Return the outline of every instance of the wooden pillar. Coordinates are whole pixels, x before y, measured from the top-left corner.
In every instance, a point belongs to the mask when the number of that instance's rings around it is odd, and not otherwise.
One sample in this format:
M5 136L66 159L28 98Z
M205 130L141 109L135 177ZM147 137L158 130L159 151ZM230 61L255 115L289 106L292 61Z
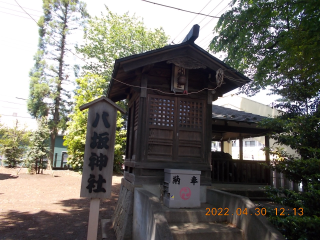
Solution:
M147 95L147 77L144 73L141 77L141 88L139 104L138 126L137 135L137 140L135 144L136 152L136 156L135 161L144 161L146 157L146 140L147 142L146 133L146 125L147 127L146 118L146 105L147 99L146 101Z
M206 119L205 124L206 122L206 128L209 130L211 131L205 131L204 135L205 137L205 146L204 150L205 150L204 154L205 160L206 158L212 170L211 149L212 130L212 106L213 96L211 91L208 91L207 94L207 102ZM208 85L208 87L212 87L210 86Z
M269 164L270 164L270 156L269 151L268 149L265 153L266 163ZM270 148L269 137L270 136L265 136L265 147L269 149Z
M240 133L239 140L239 160L242 161L243 159L243 138L241 134ZM240 167L240 170L239 181L242 182L244 181L243 176L243 164L245 163L241 162L239 163Z
M221 147L221 152L224 152L224 141L220 141Z
M239 142L239 149L240 147L239 152L239 160L243 160L243 138L241 134L240 133Z
M269 140L269 136L265 136L265 146L268 150L265 152L265 156L266 164L269 165L270 165L270 155L269 151L270 145ZM266 174L266 178L268 185L273 185L273 174L271 174L271 171L273 170L267 169Z

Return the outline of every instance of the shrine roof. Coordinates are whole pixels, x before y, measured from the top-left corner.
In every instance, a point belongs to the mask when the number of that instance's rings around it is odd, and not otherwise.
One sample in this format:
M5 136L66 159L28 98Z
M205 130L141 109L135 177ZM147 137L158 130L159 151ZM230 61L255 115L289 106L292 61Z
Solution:
M258 121L259 122L267 118L259 115L236 110L216 105L212 105L212 141L225 141L239 139L240 137L245 138L257 137L264 136L270 132L271 130L258 125Z
M125 91L128 87L118 81L126 83L137 76L135 70L136 70L142 67L146 67L159 62L167 62L180 58L189 59L199 65L201 65L210 70L217 71L218 69L222 69L228 73L228 79L225 75L225 82L229 87L225 87L220 94L224 94L251 81L251 80L242 74L209 53L208 52L192 42L187 41L180 44L172 45L142 53L133 55L115 60L113 72L108 89L107 96L114 101L125 99L126 95Z
M217 119L222 120L239 122L254 123L260 122L262 120L268 118L266 117L255 114L249 113L228 108L216 105L212 105L212 119Z

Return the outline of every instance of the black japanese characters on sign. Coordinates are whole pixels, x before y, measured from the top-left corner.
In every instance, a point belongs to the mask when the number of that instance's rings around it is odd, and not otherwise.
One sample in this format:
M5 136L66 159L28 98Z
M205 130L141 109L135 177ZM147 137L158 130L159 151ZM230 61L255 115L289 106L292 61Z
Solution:
M100 156L99 156L95 153L91 153L91 155L89 159L89 166L91 167L91 171L92 169L93 171L95 166L99 168L99 169L101 172L102 168L107 166L108 158L107 156L101 153L100 152Z
M197 179L194 175L191 179L191 182L189 183L193 183L194 186L196 182L197 183L198 183Z
M107 117L110 115L106 112L103 112L102 117L103 122L105 127L108 128L110 128L110 125L107 119ZM100 118L100 117L99 113L96 113L96 117L93 123L92 122L92 127L96 128L98 125Z
M90 176L88 180L89 185L86 187L89 191L89 193L92 193L92 189L95 188L97 189L93 190L95 192L106 192L105 188L102 187L102 184L107 182L106 181L104 178L103 180L103 176L99 174L99 176L98 180L95 180L95 176L94 174L90 174ZM96 183L97 185L97 186L95 185Z
M180 184L180 178L177 174L177 176L173 176L173 180L172 183L175 184L181 185Z
M119 107L107 97L101 97L79 107L81 111L88 109L88 115L86 139L85 146L83 170L81 184L80 197L90 198L94 199L98 198L103 199L111 197L112 179L114 156L114 151L116 127L117 110L124 114L126 112Z
M94 131L93 135L91 138L90 148L93 149L97 148L98 149L109 149L109 146L107 144L109 140L109 134L108 132L98 133ZM107 167L108 159L107 155L100 153L99 157L96 153L92 152L91 151L91 155L89 159L89 164L88 164L92 171L93 171L95 167L99 168L99 171L103 171L101 170L105 167ZM106 181L100 173L99 176L98 180L95 180L95 176L94 174L90 174L90 176L88 180L89 185L86 188L88 189L89 193L92 193L92 188L94 192L106 192L106 191L102 186L103 183L106 183ZM102 118L105 128L110 128L110 125L107 118L109 115L108 113L104 111L102 115ZM96 117L91 126L95 129L97 127L100 119L100 114L96 112Z
M98 135L95 131L93 137L91 137L91 141L92 140L90 144L91 149L93 149L97 147L98 149L102 149L103 148L107 149L110 147L107 144L109 140L108 133L106 132L99 134Z

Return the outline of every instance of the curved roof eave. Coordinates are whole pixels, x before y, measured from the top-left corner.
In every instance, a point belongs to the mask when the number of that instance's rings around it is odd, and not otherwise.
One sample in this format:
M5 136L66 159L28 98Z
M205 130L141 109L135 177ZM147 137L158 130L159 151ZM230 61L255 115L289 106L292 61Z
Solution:
M197 45L193 43L187 42L182 42L184 43L173 45L169 45L162 48L156 49L146 52L129 56L115 60L114 68L107 93L107 96L109 96L112 89L113 83L113 79L116 78L117 74L119 70L119 67L123 67L125 71L128 71L154 63L168 60L174 58L176 52L185 49L185 52L181 51L181 56L185 56L191 54L190 58L199 58L198 61L206 61L203 64L207 66L207 67L216 71L219 68L223 68L224 70L228 70L237 77L243 81L242 85L251 81L250 79L223 62L206 51ZM195 55L193 51L199 53ZM188 51L189 47L191 49Z

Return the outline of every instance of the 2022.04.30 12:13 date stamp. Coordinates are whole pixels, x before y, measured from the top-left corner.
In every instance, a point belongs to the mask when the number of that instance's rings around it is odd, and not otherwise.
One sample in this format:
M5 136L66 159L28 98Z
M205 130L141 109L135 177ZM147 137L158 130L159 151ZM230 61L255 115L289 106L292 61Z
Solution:
M260 215L264 216L268 213L266 208L256 208L254 209L254 213L249 213L248 209L246 208L240 209L242 208L237 208L235 212L233 213L230 212L229 208L206 208L206 215L209 216L211 215L216 216L216 215L220 216L239 215L237 216L246 215L254 215L258 216ZM273 208L275 215L283 216L290 215L297 216L302 216L303 214L303 208L293 208L292 210L288 209L287 212L285 208Z

